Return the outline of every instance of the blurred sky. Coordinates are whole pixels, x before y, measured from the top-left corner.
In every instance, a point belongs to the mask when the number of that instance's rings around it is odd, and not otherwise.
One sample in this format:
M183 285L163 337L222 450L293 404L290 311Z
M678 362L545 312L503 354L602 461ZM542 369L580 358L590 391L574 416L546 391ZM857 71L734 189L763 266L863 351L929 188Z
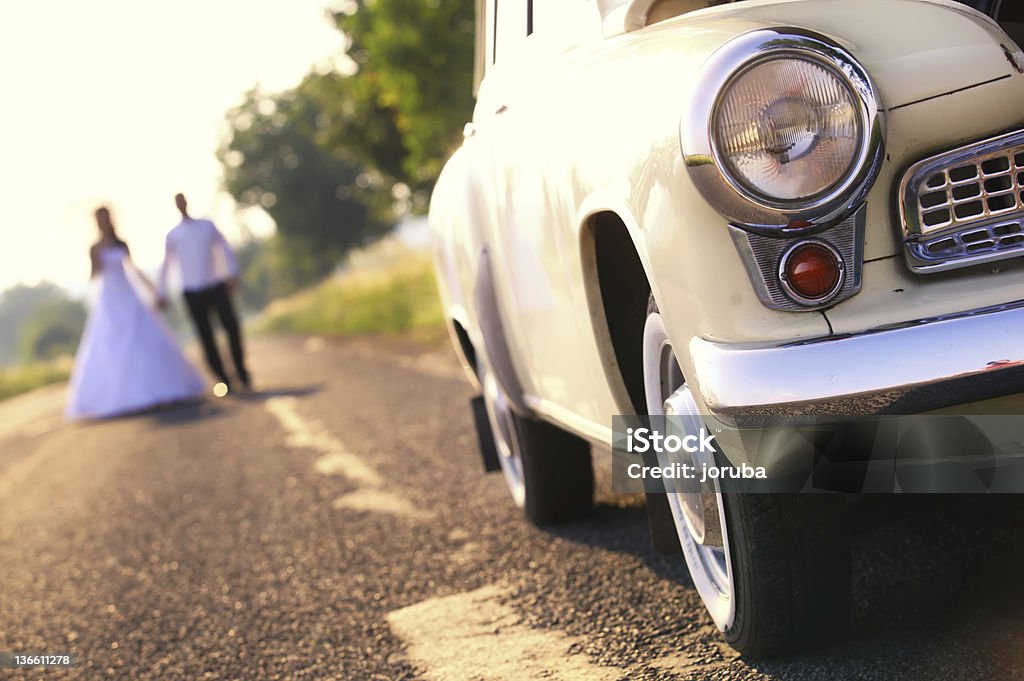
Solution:
M342 35L325 20L330 0L179 0L171 4L134 0L8 1L0 17L0 252L0 292L15 282L47 279L80 291L89 274L88 247L97 238L91 210L102 201L111 205L122 236L130 244L134 258L145 270L155 269L162 258L163 236L178 221L172 198L176 191L186 192L196 215L211 214L232 241L239 236L232 199L220 191L220 168L214 154L224 130L225 111L240 102L245 91L258 83L267 91L295 86L311 66L338 58L343 46ZM263 233L271 229L265 216L250 216L250 226Z

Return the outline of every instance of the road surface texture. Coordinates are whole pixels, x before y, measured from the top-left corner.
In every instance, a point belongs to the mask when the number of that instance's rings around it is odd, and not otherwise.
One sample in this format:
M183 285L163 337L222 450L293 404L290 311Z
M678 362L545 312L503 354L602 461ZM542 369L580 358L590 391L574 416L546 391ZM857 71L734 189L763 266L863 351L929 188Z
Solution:
M482 474L467 405L471 390L448 353L361 341L286 338L257 340L252 347L260 393L95 424L64 424L60 418L62 389L46 389L0 405L0 652L73 652L78 669L0 671L5 678L256 679L428 679L520 681L526 679L1024 679L1024 607L1019 566L1023 516L1015 499L960 499L863 536L855 547L856 622L846 642L813 654L767 662L746 662L722 644L687 580L681 560L659 556L650 548L641 503L602 491L593 519L553 529L535 529L520 519L498 476Z

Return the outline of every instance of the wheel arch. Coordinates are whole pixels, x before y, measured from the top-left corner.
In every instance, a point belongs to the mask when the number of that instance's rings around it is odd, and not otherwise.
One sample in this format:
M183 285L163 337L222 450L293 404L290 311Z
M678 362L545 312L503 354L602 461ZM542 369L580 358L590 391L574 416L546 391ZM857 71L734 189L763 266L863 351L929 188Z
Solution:
M453 308L446 313L447 321L447 328L452 347L461 365L475 389L480 389L480 377L477 353L469 328L468 316L463 308Z
M580 224L580 249L584 284L593 333L606 377L617 407L622 414L644 413L645 405L642 354L643 329L648 301L652 288L649 263L641 244L641 230L630 212L623 207L595 207L585 211Z

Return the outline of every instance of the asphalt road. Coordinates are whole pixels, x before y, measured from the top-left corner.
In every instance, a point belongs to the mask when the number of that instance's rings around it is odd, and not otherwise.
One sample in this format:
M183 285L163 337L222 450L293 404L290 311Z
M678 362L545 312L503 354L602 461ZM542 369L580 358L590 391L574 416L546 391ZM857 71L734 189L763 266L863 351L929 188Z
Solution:
M860 538L855 548L856 622L847 641L811 655L769 662L747 663L723 645L703 611L679 560L659 556L649 547L642 508L635 499L615 497L603 489L594 519L546 531L520 520L498 476L482 474L467 406L470 390L450 356L362 342L332 343L314 339L266 339L252 344L260 393L103 423L71 426L60 421L61 389L46 390L0 405L0 652L71 652L79 658L77 670L0 671L0 678L279 679L993 679L1024 678L1024 590L1020 585L1024 512L1014 497L942 501Z

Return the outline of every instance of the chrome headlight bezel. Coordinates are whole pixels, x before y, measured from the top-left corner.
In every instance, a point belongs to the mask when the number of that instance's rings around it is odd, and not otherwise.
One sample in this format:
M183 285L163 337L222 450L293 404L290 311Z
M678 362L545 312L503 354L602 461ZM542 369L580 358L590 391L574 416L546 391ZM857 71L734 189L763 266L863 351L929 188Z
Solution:
M680 124L680 140L685 164L694 184L708 202L734 225L773 234L806 233L832 224L844 218L862 202L877 175L883 155L883 129L878 96L868 74L846 50L826 37L800 29L775 28L756 30L738 37L715 52L703 66ZM750 190L734 177L719 152L713 131L720 102L728 87L740 75L767 60L793 58L811 61L827 68L853 93L860 126L860 141L852 163L840 180L822 193L805 200L772 200Z

